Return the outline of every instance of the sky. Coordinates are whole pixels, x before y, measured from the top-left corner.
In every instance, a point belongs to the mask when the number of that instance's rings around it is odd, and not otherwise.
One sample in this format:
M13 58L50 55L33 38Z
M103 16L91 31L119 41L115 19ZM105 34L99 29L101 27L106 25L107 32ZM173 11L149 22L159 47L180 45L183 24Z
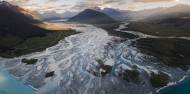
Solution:
M16 5L23 7L27 9L34 10L42 13L48 11L55 11L59 13L61 13L67 11L75 11L79 12L87 8L91 8L95 7L106 8L104 7L114 8L122 10L139 10L152 8L161 7L170 7L179 4L189 4L190 6L190 0L4 0ZM3 0L0 0L1 1Z

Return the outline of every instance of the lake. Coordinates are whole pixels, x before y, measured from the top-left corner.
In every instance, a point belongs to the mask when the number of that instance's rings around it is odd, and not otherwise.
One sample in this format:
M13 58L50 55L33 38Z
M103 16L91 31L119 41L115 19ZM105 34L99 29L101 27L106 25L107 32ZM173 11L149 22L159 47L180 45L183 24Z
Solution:
M177 84L166 88L160 91L162 92L159 93L164 94L190 94L190 77L187 78L183 81Z
M26 85L19 81L8 73L7 71L1 71L0 69L0 94L32 94L34 91L32 88Z

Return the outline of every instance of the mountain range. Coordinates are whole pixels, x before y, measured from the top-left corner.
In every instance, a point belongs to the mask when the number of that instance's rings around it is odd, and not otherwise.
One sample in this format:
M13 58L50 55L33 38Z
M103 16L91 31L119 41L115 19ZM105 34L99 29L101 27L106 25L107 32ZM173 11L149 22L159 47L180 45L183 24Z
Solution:
M190 11L190 6L185 4L180 4L170 7L160 7L151 9L147 9L136 11L126 10L122 10L110 8L107 8L101 9L98 7L93 8L93 10L94 10L104 13L109 16L117 20L122 21L124 19L128 21L131 20L148 19L158 18L156 19L167 18L173 16L183 16L184 14L187 15Z
M186 13L190 12L190 6L188 5L183 4L179 4L171 7L160 7L151 9L147 9L136 11L126 10L122 10L111 8L106 8L102 9L98 7L91 8L91 9L96 11L101 12L111 17L116 20L121 21L139 20L144 19L149 19L158 18L158 19L162 18L166 18L172 16L178 16L183 14ZM39 18L43 20L51 20L64 19L64 18L68 19L77 15L79 13L77 12L73 12L67 11L63 13L58 13L54 11L50 11L40 14L39 12L38 14L36 13Z
M66 11L62 13L58 13L54 11L48 11L40 14L39 12L37 15L41 20L53 20L64 19L68 19L78 14L76 13L78 12L74 12Z

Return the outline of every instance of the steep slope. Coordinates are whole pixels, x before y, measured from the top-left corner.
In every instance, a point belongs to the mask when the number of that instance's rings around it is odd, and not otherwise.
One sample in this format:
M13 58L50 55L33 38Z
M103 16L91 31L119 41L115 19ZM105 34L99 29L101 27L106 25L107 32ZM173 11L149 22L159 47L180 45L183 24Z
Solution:
M38 27L37 27L31 24L38 23L39 21L33 18L35 17L32 15L30 15L30 13L19 7L14 5L12 5L5 1L1 1L3 2L0 2L0 36L9 36L7 35L16 36L24 39L25 38L36 36L40 36L45 34L47 31Z
M47 32L51 32L50 31L43 29L33 25L33 24L41 22L35 19L37 18L33 15L32 15L30 11L26 10L14 5L7 3L9 2L4 1L0 1L0 52L5 50L6 49L11 47L20 43L24 40L31 37L45 36Z
M68 21L75 22L87 23L92 24L105 24L118 22L112 18L101 12L90 9L87 9L83 11L77 15L69 19Z

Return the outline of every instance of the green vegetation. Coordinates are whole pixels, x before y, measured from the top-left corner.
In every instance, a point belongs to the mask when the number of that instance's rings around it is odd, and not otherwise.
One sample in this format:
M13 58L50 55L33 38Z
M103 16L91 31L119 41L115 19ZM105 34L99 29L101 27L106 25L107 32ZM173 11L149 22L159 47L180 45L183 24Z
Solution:
M112 23L108 24L93 24L94 26L107 30L111 30L119 28L119 25L122 23Z
M160 36L171 36L186 37L190 37L190 24L186 24L178 25L169 24L168 22L163 23L159 22L155 22L153 21L151 22L132 22L126 27L129 27L125 29L128 30L129 30L141 32L149 35Z
M58 41L62 40L63 39L68 36L75 34L77 34L76 30L70 28L66 28L59 25L53 24L48 23L50 24L34 23L36 24L28 24L34 28L32 28L29 29L30 33L26 33L29 35L33 35L34 36L20 37L19 37L13 34L5 34L5 35L0 37L0 55L1 57L10 58L16 57L27 54L34 52L42 51L49 47L54 45L58 43ZM10 31L11 33L15 33L13 31L9 30L11 28L7 28L3 26L2 26L4 29ZM37 29L38 33L36 34L38 35L35 35L36 33L32 31L35 31L34 27L39 28ZM27 32L22 32L21 35L25 36L24 34ZM42 32L43 30L43 34L38 34L40 32ZM26 30L28 29L23 29Z
M118 26L122 23L113 23L111 24L94 24L94 26L104 29L108 32L109 35L114 36L120 37L123 38L127 38L131 39L138 38L138 36L128 33L124 32L118 32L113 29L116 29L120 27Z
M52 77L54 75L54 71L53 71L46 73L45 78Z
M62 40L63 39L68 36L75 34L76 34L78 33L74 31L76 30L69 29L71 30L57 31L56 31L52 33L47 33L47 35L43 37L35 37L29 38L26 40L22 40L21 42L21 39L15 39L12 41L19 41L17 42L13 42L15 43L9 42L10 38L9 38L5 41L4 39L4 43L3 43L0 45L6 44L5 48L6 47L7 48L6 51L0 52L0 56L3 57L9 58L16 57L27 54L34 52L41 51L45 50L46 48L54 45L58 43L58 41Z
M0 48L5 48L14 46L22 42L23 40L24 39L11 35L7 35L5 36L0 36Z
M101 67L104 71L105 69L105 72L101 72L101 74L103 77L110 73L112 70L112 66L104 65L102 65Z
M161 72L158 74L156 74L152 73L150 79L150 81L153 86L153 87L158 88L160 88L167 85L169 80L169 76Z
M190 49L189 51L190 45L190 41L184 39L170 38L147 38L145 39L141 39L136 41L135 45L138 49L144 53L154 56L163 61L166 65L174 67L176 67L180 68L184 70L188 70L190 65Z
M127 81L128 82L132 81L134 83L139 83L140 81L139 77L139 73L133 70L125 70L125 73L123 73L123 80Z
M35 63L39 60L37 59L31 59L29 60L25 58L21 60L23 63L30 64L37 64Z

